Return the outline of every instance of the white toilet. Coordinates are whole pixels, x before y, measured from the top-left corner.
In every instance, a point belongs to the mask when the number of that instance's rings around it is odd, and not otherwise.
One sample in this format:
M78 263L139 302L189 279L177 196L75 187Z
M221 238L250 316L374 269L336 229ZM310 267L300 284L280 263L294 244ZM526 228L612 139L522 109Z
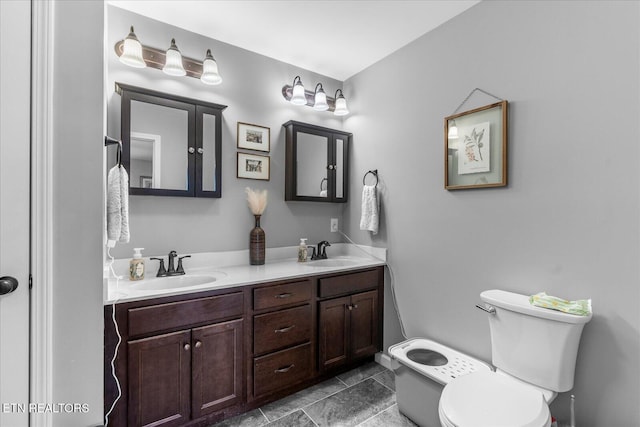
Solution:
M438 408L440 422L443 427L546 427L551 425L551 417L548 405L561 392L569 391L573 386L575 367L580 338L584 325L591 320L591 316L578 316L533 306L529 303L528 296L497 290L490 290L481 293L489 319L492 347L492 364L496 367L496 372L484 370L457 377L446 384L440 398Z

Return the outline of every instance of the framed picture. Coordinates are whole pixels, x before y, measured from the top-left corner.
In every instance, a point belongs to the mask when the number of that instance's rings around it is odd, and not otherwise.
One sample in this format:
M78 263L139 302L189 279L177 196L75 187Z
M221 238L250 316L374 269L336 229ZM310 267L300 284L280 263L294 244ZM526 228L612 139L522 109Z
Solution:
M140 176L140 187L143 188L153 188L153 180L151 176Z
M237 177L242 178L262 180L270 180L270 157L262 155L252 154L237 152Z
M237 125L237 148L246 149L266 152L270 152L270 128L260 126L246 123L238 122Z
M447 117L444 121L444 143L445 189L451 190L507 186L507 117L508 101L502 101Z

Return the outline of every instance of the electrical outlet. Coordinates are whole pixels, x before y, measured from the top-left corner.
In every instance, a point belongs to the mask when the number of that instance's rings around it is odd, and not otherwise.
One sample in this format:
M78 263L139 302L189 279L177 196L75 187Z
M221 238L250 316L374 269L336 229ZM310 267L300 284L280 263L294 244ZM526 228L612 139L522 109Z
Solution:
M338 218L331 218L330 229L331 232L337 232L338 230Z

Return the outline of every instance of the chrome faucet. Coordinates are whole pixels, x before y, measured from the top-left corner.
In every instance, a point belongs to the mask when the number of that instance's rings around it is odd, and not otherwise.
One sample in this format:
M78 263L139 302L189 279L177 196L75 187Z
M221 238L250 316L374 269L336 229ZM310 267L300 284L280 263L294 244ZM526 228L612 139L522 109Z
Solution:
M173 249L168 255L168 269L165 269L164 258L159 258L151 257L150 260L156 260L160 261L158 271L156 277L174 276L179 275L184 275L185 273L182 263L183 258L190 258L192 255L186 255L178 258L177 252ZM177 256L178 261L177 270L175 267L175 263L174 261Z
M311 259L314 260L323 259L327 259L326 248L327 246L331 246L331 245L328 241L324 240L317 244L317 251L313 251L313 253Z

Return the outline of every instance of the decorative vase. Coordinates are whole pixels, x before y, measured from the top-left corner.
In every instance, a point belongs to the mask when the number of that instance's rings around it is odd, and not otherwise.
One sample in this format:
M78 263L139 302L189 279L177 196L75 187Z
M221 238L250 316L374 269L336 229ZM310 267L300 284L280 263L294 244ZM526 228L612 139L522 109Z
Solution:
M260 215L254 215L255 219L255 227L251 230L250 235L250 248L249 252L250 256L250 265L263 265L265 262L265 234L264 230L260 226Z

